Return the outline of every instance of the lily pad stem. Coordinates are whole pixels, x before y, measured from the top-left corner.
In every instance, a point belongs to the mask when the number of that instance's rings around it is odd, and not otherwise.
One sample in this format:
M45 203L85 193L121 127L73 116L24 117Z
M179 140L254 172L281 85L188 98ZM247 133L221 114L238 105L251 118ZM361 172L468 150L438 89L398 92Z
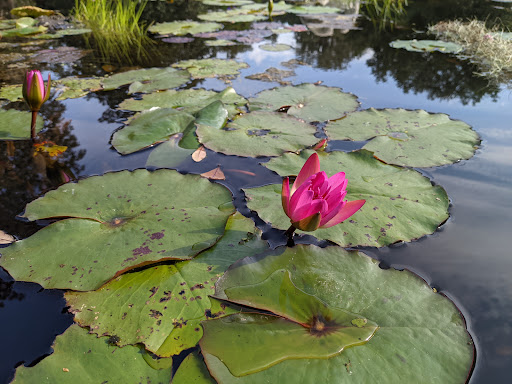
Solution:
M295 244L293 240L293 236L296 229L292 224L286 231L285 233L285 237L286 235L288 239L287 242L287 246L294 246Z

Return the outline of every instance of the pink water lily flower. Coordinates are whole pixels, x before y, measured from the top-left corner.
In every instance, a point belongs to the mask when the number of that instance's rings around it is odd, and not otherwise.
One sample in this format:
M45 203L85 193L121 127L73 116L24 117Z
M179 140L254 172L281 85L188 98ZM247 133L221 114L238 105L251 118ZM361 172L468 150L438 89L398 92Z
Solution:
M31 111L35 112L39 111L41 106L44 102L48 100L50 93L51 79L49 74L46 89L45 88L43 79L40 70L32 70L27 72L24 81L22 91L23 96L29 107Z
M326 173L320 170L320 164L318 154L314 153L307 160L298 175L290 190L288 177L283 180L282 195L282 203L284 211L291 221L292 225L291 229L299 229L303 231L313 231L319 228L328 228L340 223L353 215L365 204L366 200L344 201L347 182L344 172L340 172L329 178Z

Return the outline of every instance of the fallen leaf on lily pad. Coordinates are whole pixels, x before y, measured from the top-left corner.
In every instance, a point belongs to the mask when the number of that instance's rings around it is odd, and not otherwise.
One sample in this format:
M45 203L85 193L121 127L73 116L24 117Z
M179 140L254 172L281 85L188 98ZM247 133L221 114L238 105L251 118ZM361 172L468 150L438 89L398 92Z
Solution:
M0 231L0 245L10 244L11 243L15 241L15 238L11 235L10 235L5 232L1 230Z

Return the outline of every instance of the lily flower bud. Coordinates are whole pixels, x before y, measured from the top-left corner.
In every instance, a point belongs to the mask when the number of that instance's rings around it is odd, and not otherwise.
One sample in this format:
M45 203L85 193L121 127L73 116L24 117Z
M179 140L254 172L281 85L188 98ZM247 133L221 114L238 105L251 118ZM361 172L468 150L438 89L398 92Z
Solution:
M43 78L39 70L33 70L26 73L22 89L23 97L27 103L32 112L38 112L41 106L44 102L48 100L50 93L51 79L49 74L46 88L45 90Z

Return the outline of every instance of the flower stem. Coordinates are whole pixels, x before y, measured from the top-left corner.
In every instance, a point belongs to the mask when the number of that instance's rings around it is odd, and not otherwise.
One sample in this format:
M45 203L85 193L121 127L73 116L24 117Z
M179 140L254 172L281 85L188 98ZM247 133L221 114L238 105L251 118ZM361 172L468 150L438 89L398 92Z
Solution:
M37 111L32 111L31 131L31 139L33 143L35 141L36 133L36 125L37 115Z
M285 233L285 237L286 235L288 239L287 242L287 246L294 246L295 244L293 240L293 236L296 229L292 224Z

